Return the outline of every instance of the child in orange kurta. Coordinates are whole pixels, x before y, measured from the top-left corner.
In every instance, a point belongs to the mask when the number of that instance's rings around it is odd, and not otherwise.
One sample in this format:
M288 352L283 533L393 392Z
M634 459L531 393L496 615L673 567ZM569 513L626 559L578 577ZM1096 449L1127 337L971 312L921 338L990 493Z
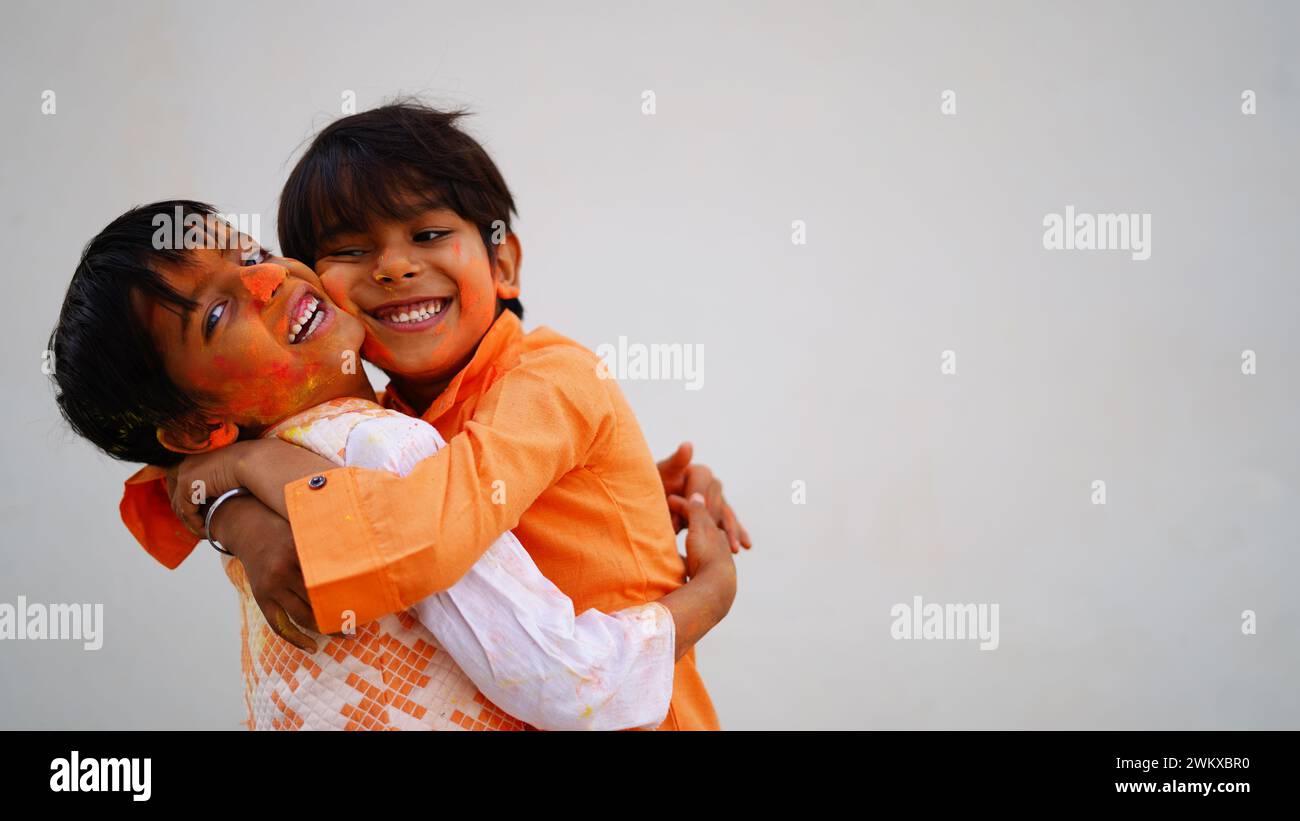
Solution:
M347 612L360 623L396 611L455 583L503 531L514 530L543 573L574 601L574 608L611 611L656 599L682 584L688 571L679 555L660 477L634 415L616 383L605 378L594 354L547 328L525 333L518 315L520 242L508 229L513 202L497 169L479 145L455 127L455 115L403 103L339 120L318 136L285 185L279 222L286 253L313 263L330 298L367 328L362 354L392 378L382 404L432 423L448 444L402 477L358 468L341 468L279 441L244 442L181 465L179 489L202 479L212 495L240 483L290 520L312 611L320 631L338 631ZM128 486L123 512L133 532L159 558L183 557L194 541L172 517L153 474ZM715 729L718 721L691 652L678 661L665 729Z

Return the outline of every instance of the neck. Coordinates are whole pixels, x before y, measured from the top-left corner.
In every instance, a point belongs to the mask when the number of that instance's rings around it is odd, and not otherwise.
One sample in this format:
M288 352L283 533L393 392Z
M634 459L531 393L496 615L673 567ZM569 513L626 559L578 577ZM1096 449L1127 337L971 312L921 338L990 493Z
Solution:
M293 409L283 414L277 419L269 423L260 425L248 424L239 425L243 434L240 438L249 438L260 437L267 431L289 418L310 408L335 399L354 398L376 402L376 395L368 379L363 371L353 375L348 375L329 390L321 392L313 397L310 405Z
M436 400L447 388L457 375L469 366L486 336L493 330L491 325L488 332L483 335L464 358L444 376L413 376L386 371L392 385L404 401L410 405L417 415L423 416ZM499 304L493 321L493 327L500 317L504 309Z
M439 396L444 392L454 377L431 379L390 374L392 384L403 400L407 402L416 413L422 416Z
M340 380L336 390L330 391L317 398L317 404L329 401L333 399L348 398L364 399L370 401L376 401L376 394L362 369L356 375L348 375L346 379Z

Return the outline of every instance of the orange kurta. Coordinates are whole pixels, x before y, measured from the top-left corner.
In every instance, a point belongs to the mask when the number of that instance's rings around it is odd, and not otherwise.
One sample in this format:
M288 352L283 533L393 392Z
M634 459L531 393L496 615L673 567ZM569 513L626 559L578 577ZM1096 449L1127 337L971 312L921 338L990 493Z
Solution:
M577 613L592 607L608 612L656 599L682 584L684 573L657 469L632 411L615 381L601 378L596 355L545 327L525 334L517 317L507 311L496 320L470 362L422 417L439 429L449 445L404 477L352 467L326 471L326 484L313 489L305 478L284 489L300 560L317 624L325 632L339 631L346 610L360 623L403 609L457 581L501 533L513 529L543 573L573 600ZM169 567L179 563L195 542L158 498L157 474L144 471L128 483L122 518L148 551ZM676 665L672 703L663 729L717 729L717 719L691 653ZM413 411L390 389L383 403L408 414Z

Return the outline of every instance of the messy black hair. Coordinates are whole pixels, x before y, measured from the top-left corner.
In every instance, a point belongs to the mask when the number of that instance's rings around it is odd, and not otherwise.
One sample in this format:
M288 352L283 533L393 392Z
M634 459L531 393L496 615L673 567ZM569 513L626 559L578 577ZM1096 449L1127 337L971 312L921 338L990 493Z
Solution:
M441 111L415 100L404 99L335 121L318 134L290 174L281 194L277 222L283 254L315 265L322 238L337 231L363 231L379 216L402 221L427 208L448 208L477 227L494 265L497 251L493 230L503 229L496 239L510 232L511 218L516 212L513 198L498 168L481 145L456 125L468 112L461 110ZM504 299L500 306L523 318L523 307L518 299Z
M217 214L209 204L187 200L171 200L133 208L115 219L86 245L75 270L49 343L52 359L55 396L60 411L73 430L112 457L126 461L164 465L178 462L183 456L163 448L157 438L157 428L197 425L199 405L175 385L166 373L161 356L132 300L137 291L179 312L195 310L196 304L170 287L158 271L163 266L186 265L189 251L172 243L156 241L162 226L170 226L175 217L209 219Z

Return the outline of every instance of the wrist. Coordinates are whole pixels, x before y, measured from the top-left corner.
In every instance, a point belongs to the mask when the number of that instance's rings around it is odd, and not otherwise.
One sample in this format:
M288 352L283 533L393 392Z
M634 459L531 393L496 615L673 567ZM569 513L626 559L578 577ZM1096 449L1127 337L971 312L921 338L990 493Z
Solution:
M237 496L227 500L213 516L211 524L211 535L221 544L224 549L237 556L239 552L239 547L244 541L240 536L240 528L238 524L244 514L257 500L251 496Z
M255 470L254 465L258 449L259 440L246 440L231 445L229 455L233 479L236 486L246 487L248 484L247 479Z
M734 559L728 551L725 555L719 555L699 562L696 568L696 572L691 577L692 579L701 576L717 577L723 579L729 577L734 580L736 572Z
M736 594L737 588L737 580L734 562L718 560L702 565L697 571L697 575L691 578L691 583L698 582L709 590L709 598L716 621L720 621L728 612Z

